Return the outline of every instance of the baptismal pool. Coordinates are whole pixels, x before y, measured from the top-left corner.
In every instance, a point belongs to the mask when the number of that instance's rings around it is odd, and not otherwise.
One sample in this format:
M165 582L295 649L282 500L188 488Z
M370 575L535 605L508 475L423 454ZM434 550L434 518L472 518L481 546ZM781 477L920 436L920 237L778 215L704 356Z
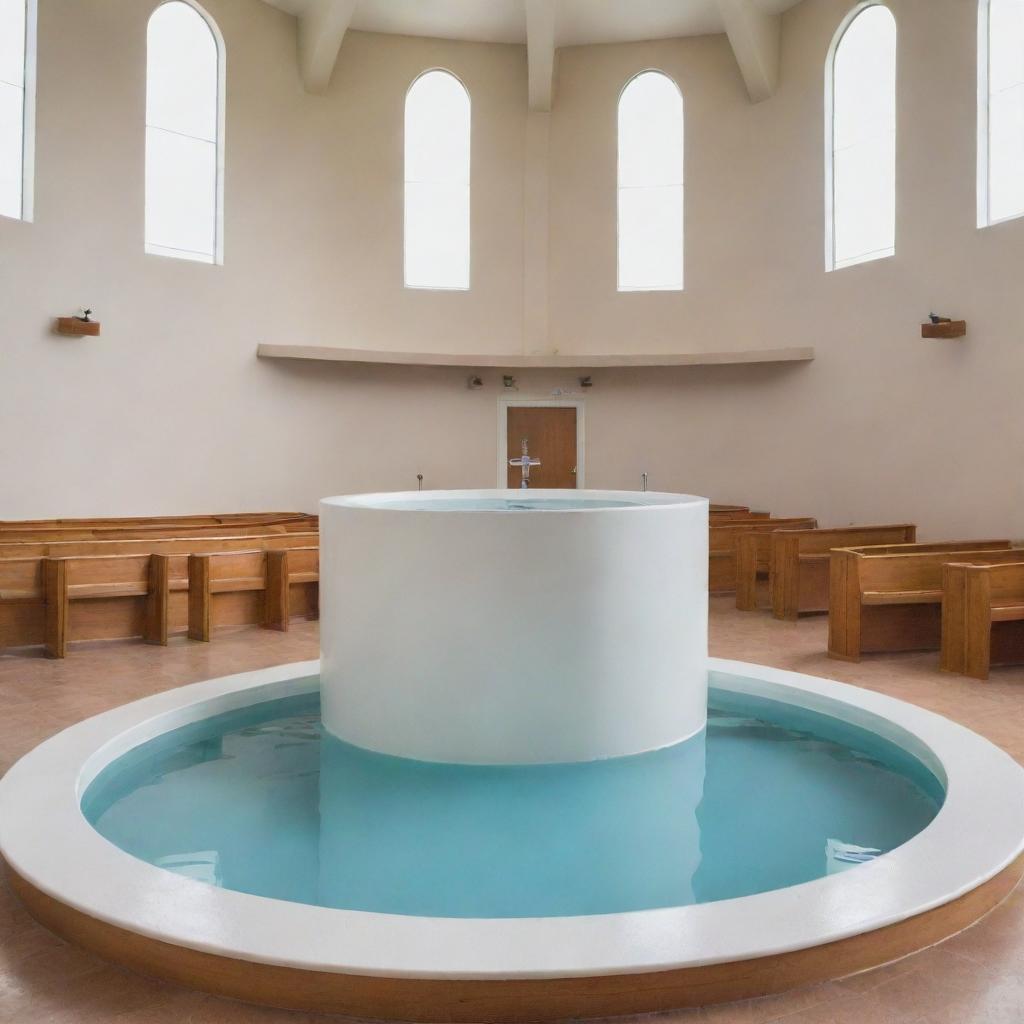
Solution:
M227 889L318 906L437 917L531 917L587 915L704 903L783 888L851 868L891 851L925 828L941 808L943 787L931 772L905 750L869 731L795 706L724 690L712 690L706 731L684 742L650 753L581 764L484 766L425 763L368 752L337 740L322 730L317 693L284 698L211 717L152 739L109 765L84 793L83 812L98 831L115 845L151 864Z

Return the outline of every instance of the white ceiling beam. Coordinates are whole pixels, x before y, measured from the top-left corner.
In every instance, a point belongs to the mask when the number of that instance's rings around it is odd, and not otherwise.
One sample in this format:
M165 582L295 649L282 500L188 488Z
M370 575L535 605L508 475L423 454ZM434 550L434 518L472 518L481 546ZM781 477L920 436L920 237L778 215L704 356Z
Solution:
M322 94L327 90L342 43L355 9L357 0L310 0L299 16L298 31L299 62L304 87L308 93Z
M556 0L525 0L527 41L529 110L548 112L552 109L555 88L557 11Z
M773 95L778 84L780 53L781 15L766 12L756 5L754 0L717 0L724 28L752 103L757 103Z

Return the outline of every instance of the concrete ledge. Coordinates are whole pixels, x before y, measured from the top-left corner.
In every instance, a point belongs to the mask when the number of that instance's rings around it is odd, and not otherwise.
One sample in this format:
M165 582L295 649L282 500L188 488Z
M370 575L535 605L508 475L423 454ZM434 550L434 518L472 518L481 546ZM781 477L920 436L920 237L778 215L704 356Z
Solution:
M790 362L806 362L815 359L814 347L800 347L649 354L541 354L533 355L511 354L406 352L343 348L327 346L261 343L257 348L258 358L327 361L361 364L477 368L525 369L577 369L659 367Z

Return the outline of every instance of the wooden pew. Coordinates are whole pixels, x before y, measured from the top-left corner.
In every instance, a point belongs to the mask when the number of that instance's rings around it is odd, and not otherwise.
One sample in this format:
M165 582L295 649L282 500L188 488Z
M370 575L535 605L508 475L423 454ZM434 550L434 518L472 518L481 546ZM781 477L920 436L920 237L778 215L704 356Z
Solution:
M172 564L183 581L186 576L187 554L256 549L270 550L317 547L318 533L274 533L247 537L212 538L208 537L138 540L44 542L0 542L0 649L45 643L46 596L43 580L43 561L45 557L57 558L160 554L180 557ZM76 624L73 639L92 639L129 636L141 613L138 607L134 611L122 601L92 605L92 633L80 636ZM188 615L183 587L173 587L168 596L170 629L183 628ZM24 557L9 557L20 552Z
M115 555L0 560L0 598L9 614L0 619L0 646L20 646L42 643L50 657L65 658L69 641L142 637L147 643L166 644L170 633L192 627L192 557L231 569L240 564L257 577L215 574L211 585L204 588L206 606L211 605L210 593L226 595L206 621L207 637L211 625L263 622L271 628L286 629L293 615L318 616L318 548L304 547L195 555L181 554Z
M775 519L765 518L732 521L725 523L712 523L710 527L709 544L709 592L714 593L725 593L735 591L737 583L737 554L739 537L751 532L770 532L777 529L794 528L814 528L817 524L813 518L804 517Z
M149 600L151 589L151 559L163 559L165 565L164 586L168 591L173 585L169 566L172 556L118 555L42 559L44 598L44 643L48 656L55 658L65 658L69 639L103 639L115 637L142 636L151 642L166 642L168 601ZM178 573L179 590L188 586L183 573ZM109 614L112 605L119 605L117 616ZM79 609L76 602L88 602Z
M215 626L258 622L268 628L287 630L292 617L296 612L296 591L318 583L319 553L317 547L281 550L194 554L188 556L188 635L192 640L209 641ZM302 609L308 618L318 618L319 610L314 590L313 599L306 598Z
M1007 540L938 542L927 544L835 549L831 552L828 653L830 657L858 662L864 653L938 649L941 641L943 566L954 561L986 564L1019 561L1022 556Z
M776 531L768 534L753 533L739 538L737 558L737 590L736 607L741 610L757 609L757 586L759 578L767 575L770 604L775 618L794 622L801 613L828 611L830 550L837 548L913 543L916 539L916 527L912 524L890 524L874 526L856 526L828 529Z
M1024 629L1018 624L1024 621L1024 561L987 565L952 563L943 566L941 667L944 671L960 673L982 680L988 679L991 664L1018 664L1024 662Z

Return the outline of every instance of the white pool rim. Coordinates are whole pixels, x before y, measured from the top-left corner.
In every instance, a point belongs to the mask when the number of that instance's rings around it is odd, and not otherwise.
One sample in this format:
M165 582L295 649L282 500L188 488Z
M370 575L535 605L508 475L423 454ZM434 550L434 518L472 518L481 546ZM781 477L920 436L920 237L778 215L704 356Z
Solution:
M132 933L221 956L312 971L420 979L544 979L665 971L776 955L833 942L900 922L957 899L1007 868L1024 850L1024 769L996 746L957 723L912 705L850 685L740 662L709 658L713 686L784 701L863 726L899 744L923 761L947 786L945 803L935 819L920 833L895 850L855 869L795 886L746 897L681 907L591 916L502 919L426 918L334 909L276 900L214 887L141 862L104 839L86 820L79 805L84 790L103 768L130 749L169 730L248 704L316 690L319 662L309 661L239 674L169 690L82 721L41 744L14 765L0 783L0 853L12 869L38 890L73 909Z
M378 492L332 496L321 499L321 506L411 514L498 516L522 516L525 511L546 516L577 516L611 512L632 517L670 507L701 507L709 505L709 499L693 495L673 492L550 488L540 490L500 488ZM532 509L489 507L473 503L487 501L505 501L536 506ZM587 503L576 507L547 507L546 502L580 500ZM466 503L455 507L447 507L452 502Z

